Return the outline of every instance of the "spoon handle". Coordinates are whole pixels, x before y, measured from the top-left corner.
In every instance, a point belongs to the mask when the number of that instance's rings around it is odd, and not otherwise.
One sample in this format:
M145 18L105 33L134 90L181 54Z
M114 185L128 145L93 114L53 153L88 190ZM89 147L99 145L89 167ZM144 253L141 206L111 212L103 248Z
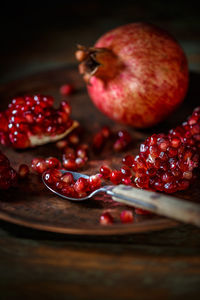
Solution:
M148 210L154 213L168 217L173 219L187 223L193 224L200 227L200 205L181 199L160 193L144 190L136 188L129 186L122 185L118 185L108 192L112 196L113 200L133 206Z

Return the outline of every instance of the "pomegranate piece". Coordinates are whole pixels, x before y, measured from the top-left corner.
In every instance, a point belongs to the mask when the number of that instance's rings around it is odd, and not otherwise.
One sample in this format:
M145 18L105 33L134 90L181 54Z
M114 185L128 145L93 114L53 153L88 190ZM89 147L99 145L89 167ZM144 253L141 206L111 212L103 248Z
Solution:
M20 178L24 178L28 177L28 176L30 172L29 167L25 164L21 164L19 167L18 173Z
M122 223L131 223L135 220L134 219L132 211L128 210L123 210L125 211L122 211L120 215L120 219Z
M18 177L16 172L10 165L10 163L7 157L0 151L0 189L7 189L13 186L16 186Z
M113 224L114 221L113 218L109 212L105 212L100 216L100 220L99 221L101 225L108 225Z
M114 29L106 33L98 39L93 48L79 47L75 57L80 61L79 70L87 84L87 88L91 99L98 109L106 115L117 122L140 128L145 128L156 124L168 116L183 100L186 94L188 85L188 69L186 56L178 43L170 35L160 28L153 25L142 23L132 23Z
M61 103L59 109L53 109L53 103L54 99L50 96L38 95L30 96L18 97L12 100L5 111L0 113L0 125L0 136L0 142L3 144L9 145L15 148L24 148L33 147L56 141L68 135L72 130L78 126L77 122L70 119L71 108L67 102L63 101Z
M136 178L135 180L137 187L149 189L148 188L166 192L167 193L173 193L177 191L187 189L195 176L194 172L199 163L200 144L197 136L200 134L200 109L196 108L191 117L189 117L187 122L185 122L180 126L175 129L170 130L168 134L155 134L148 138L146 140L141 146L139 155L136 156L132 167L135 173Z

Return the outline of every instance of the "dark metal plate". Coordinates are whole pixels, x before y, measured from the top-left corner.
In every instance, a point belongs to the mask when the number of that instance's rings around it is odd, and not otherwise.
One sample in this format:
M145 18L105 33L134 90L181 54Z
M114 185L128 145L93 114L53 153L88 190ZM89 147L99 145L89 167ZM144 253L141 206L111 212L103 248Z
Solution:
M133 233L164 229L177 225L177 223L168 219L158 216L143 216L135 215L134 223L129 225L121 224L119 218L120 212L126 207L122 205L114 202L108 197L104 195L98 195L94 199L83 202L77 203L66 201L54 195L44 187L40 178L35 175L31 175L29 179L21 183L18 188L2 191L0 195L0 218L7 221L25 226L48 231L75 234L85 234L104 235ZM75 67L71 66L67 66L62 68L33 75L21 80L15 81L0 87L1 110L5 108L12 97L18 95L40 93L53 95L57 100L57 104L60 101L59 88L63 83L73 83L77 91L69 97L73 112L73 117L81 123L85 130L83 134L85 141L90 140L92 133L98 130L102 124L106 124L110 126L114 129L118 129L124 127L113 123L101 114L93 105L88 96L83 82ZM45 157L55 155L59 157L60 154L54 144L47 145L23 151L17 151L7 148L1 146L1 150L9 157L13 166L17 169L20 163L25 163L30 164L32 158L38 156ZM173 117L157 128L147 131L135 131L129 128L134 137L134 142L131 149L126 152L137 153L139 145L143 139L154 131L164 130L182 121L186 115L190 113L194 105L190 100L190 108L186 102ZM100 167L104 162L114 167L120 166L121 159L124 154L113 154L111 150L105 149L101 154L92 156L88 165L83 172L90 174L97 172ZM197 182L187 192L181 193L177 196L193 201L198 200L199 194L199 183ZM110 226L103 226L99 224L99 218L104 210L110 211L114 217L115 223Z

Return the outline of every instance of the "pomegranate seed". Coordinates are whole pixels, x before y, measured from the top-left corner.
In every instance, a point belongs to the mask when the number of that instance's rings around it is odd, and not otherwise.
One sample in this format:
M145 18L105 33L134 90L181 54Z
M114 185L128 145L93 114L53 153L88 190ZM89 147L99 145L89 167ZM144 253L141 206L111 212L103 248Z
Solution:
M100 151L104 145L105 144L105 140L104 137L100 131L99 133L95 134L93 138L93 144L92 144L94 152L95 151Z
M131 172L130 168L126 166L123 166L120 170L124 178L126 177L130 177L132 175Z
M111 172L110 180L113 184L117 184L121 183L122 177L122 173L119 171L116 170Z
M62 174L59 170L55 169L50 169L46 171L44 175L44 179L48 184L52 185L56 184L56 181L57 183L60 179L62 175Z
M21 178L26 178L29 174L29 167L25 164L21 164L19 167L18 173Z
M65 169L72 170L72 171L77 169L77 165L76 164L75 159L71 158L65 158L64 156L63 161L63 166Z
M63 156L63 159L68 158L75 159L76 158L76 154L74 149L70 147L66 147L68 148L65 148L65 152Z
M101 128L101 133L104 138L108 139L111 135L111 131L109 127L107 126L105 126Z
M57 158L53 157L50 157L45 160L45 161L47 165L48 168L60 168L61 167L61 163L60 162Z
M110 213L106 212L104 213L100 216L100 221L99 221L101 225L108 225L113 223L113 218Z
M61 193L66 196L74 198L75 197L77 197L77 195L75 191L73 186L65 186L61 189Z
M78 145L80 141L80 139L78 135L74 133L72 134L70 134L70 136L68 138L69 143L73 145Z
M67 96L73 93L74 89L72 85L68 84L65 84L61 86L60 89L60 94L64 96Z
M125 156L122 160L123 164L124 164L129 167L132 167L134 163L134 156L130 155Z
M104 178L106 179L110 177L111 173L111 169L109 167L105 166L101 166L100 169L100 173L103 177Z
M56 144L56 146L57 148L62 150L62 149L66 148L68 144L66 140L60 140L62 141L58 141Z
M62 181L68 184L69 185L74 183L74 179L72 174L70 173L64 173L61 177L61 181Z
M82 168L85 164L87 160L79 157L78 156L75 160L76 166L78 168Z
M100 174L95 174L97 175L93 175L89 177L89 183L90 189L91 191L96 189L100 188L101 184L101 181Z
M87 158L87 154L86 150L80 148L76 150L78 151L76 153L79 158L86 159Z
M133 221L134 220L132 211L128 210L123 210L125 211L122 211L120 215L120 219L122 223L132 223Z
M62 101L60 106L62 111L63 111L69 116L71 112L71 108L68 102L64 101Z
M77 193L79 193L86 192L88 188L88 183L87 179L81 177L81 178L78 179L74 185L74 188Z

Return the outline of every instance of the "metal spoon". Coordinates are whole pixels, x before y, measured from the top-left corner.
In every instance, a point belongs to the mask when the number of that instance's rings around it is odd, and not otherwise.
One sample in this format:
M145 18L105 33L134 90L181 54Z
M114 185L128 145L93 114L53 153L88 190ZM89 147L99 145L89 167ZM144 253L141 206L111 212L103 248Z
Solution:
M91 198L98 193L105 193L111 196L113 200L122 203L147 210L157 214L161 215L180 221L193 224L200 227L200 205L181 199L163 194L151 191L144 190L130 186L122 185L113 186L109 185L102 186L102 187L92 192L85 197L81 198L72 198L64 195L58 192L48 185L44 179L45 172L42 176L43 182L47 188L57 195L67 200L76 201L83 201ZM76 181L79 177L89 178L89 176L84 174L64 170L60 170L63 174L67 172L71 173Z

